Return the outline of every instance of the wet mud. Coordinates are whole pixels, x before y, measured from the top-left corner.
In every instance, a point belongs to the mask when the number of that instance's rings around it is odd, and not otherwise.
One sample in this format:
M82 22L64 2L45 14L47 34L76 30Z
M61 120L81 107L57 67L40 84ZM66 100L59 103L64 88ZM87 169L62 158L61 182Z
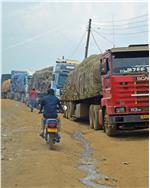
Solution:
M108 177L100 172L97 172L96 170L96 166L97 162L93 157L92 155L93 151L91 147L91 145L89 141L84 138L83 134L79 131L75 131L73 135L74 139L78 140L82 145L83 147L83 152L81 154L81 162L79 168L81 170L87 173L87 176L83 178L80 179L80 182L90 187L95 188L111 188L110 186L106 185L98 184L94 182L94 180L99 179L103 180L103 181L108 178Z

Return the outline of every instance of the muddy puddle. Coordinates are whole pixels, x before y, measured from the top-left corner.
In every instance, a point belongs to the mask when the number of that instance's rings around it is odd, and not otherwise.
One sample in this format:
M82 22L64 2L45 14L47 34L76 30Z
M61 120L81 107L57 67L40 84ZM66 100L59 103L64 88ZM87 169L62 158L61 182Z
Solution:
M87 176L81 179L80 178L81 183L82 183L90 187L95 188L111 188L111 187L107 185L103 185L95 183L94 180L99 179L104 181L104 180L108 178L108 177L100 172L98 172L96 171L96 167L97 161L93 158L92 153L93 155L93 151L92 149L89 141L85 139L83 135L80 131L76 131L73 135L74 139L78 140L82 145L83 147L83 152L81 154L81 162L79 168L81 170L87 173Z

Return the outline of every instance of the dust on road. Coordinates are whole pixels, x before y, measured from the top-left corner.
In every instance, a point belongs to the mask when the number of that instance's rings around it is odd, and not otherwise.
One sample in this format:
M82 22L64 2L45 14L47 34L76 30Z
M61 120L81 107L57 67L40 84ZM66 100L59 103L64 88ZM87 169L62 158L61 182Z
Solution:
M125 133L116 138L109 138L101 131L96 131L89 129L87 123L75 122L62 118L62 134L61 132L62 139L60 144L57 144L54 151L49 151L48 147L44 141L39 137L39 133L41 122L41 115L38 114L38 111L31 112L24 104L14 101L8 100L2 100L2 123L1 132L2 140L2 169L1 173L2 177L2 188L62 188L82 188L89 187L82 180L88 176L88 172L82 170L81 167L83 161L82 157L85 148L81 142L73 136L79 131L82 135L84 140L90 143L90 157L95 163L94 169L97 174L104 174L104 178L96 177L98 178L93 178L91 187L106 187L106 186L122 188L133 188L135 187L144 188L148 187L148 131L142 131L134 133Z

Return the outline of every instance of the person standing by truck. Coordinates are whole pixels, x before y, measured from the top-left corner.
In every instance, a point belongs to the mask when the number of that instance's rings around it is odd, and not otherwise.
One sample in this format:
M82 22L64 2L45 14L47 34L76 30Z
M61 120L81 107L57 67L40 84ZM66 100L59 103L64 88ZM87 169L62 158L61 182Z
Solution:
M33 111L36 106L37 92L35 88L32 88L30 92L29 93L29 106L31 110L32 113Z

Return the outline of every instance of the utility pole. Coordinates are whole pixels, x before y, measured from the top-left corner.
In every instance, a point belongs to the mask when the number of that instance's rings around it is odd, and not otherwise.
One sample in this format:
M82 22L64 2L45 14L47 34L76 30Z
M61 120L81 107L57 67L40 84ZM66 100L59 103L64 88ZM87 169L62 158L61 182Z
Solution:
M113 48L115 48L115 33L114 20L112 15L112 19L113 31Z
M90 37L91 25L91 23L92 19L89 19L88 32L86 45L85 50L85 58L87 58L88 54L89 41Z

